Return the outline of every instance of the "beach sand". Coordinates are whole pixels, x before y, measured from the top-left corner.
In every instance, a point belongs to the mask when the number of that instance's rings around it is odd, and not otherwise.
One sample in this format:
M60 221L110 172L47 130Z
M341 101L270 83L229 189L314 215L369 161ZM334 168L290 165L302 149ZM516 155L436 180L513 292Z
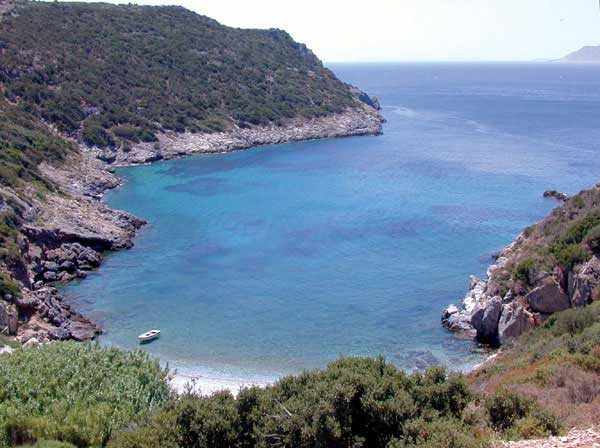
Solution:
M245 381L243 380L211 377L200 375L192 375L175 373L171 379L170 383L174 390L179 394L190 391L203 396L211 395L217 392L224 391L230 391L235 397L242 388L255 386L264 387L274 382Z

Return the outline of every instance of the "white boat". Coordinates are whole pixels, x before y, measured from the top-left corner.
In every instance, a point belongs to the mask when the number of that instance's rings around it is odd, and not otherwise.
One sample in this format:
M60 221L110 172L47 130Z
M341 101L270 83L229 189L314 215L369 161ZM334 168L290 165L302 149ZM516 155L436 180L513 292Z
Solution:
M160 336L160 330L156 329L155 329L148 331L138 336L139 341L141 342L145 342L150 341L156 339Z

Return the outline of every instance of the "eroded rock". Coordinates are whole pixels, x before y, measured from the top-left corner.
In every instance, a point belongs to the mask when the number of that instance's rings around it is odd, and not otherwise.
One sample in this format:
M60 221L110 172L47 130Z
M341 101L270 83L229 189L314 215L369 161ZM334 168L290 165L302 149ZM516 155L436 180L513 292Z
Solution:
M517 301L514 301L503 305L498 327L498 342L502 344L506 343L509 339L518 337L522 334L534 328L535 324L535 320L533 316L522 304Z
M567 309L571 306L571 303L568 296L553 278L547 280L545 284L536 288L527 294L526 298L532 310L542 313L548 314L558 312Z

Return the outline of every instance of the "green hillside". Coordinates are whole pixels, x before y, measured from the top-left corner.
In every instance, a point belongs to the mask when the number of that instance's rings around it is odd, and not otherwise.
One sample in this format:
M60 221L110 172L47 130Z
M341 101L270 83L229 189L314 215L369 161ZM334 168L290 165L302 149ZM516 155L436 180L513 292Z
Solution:
M157 7L125 5L29 2L18 2L5 13L0 23L0 81L7 99L36 116L54 124L61 131L96 146L112 146L117 139L153 141L155 132L165 130L204 132L269 123L279 124L292 117L317 117L359 106L348 85L341 82L303 45L295 42L286 32L279 30L245 30L226 27L208 18L176 6Z

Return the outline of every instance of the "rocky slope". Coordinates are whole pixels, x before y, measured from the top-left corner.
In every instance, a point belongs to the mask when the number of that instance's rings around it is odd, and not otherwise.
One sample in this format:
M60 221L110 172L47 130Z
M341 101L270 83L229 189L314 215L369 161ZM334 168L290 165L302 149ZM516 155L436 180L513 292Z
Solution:
M442 312L442 323L449 329L467 337L475 337L478 341L497 346L517 337L545 321L552 314L573 307L582 307L597 299L600 285L600 184L571 198L560 194L560 199L565 202L539 223L528 228L511 244L499 253L495 264L489 267L486 279L471 278L468 291L460 306L452 305Z

